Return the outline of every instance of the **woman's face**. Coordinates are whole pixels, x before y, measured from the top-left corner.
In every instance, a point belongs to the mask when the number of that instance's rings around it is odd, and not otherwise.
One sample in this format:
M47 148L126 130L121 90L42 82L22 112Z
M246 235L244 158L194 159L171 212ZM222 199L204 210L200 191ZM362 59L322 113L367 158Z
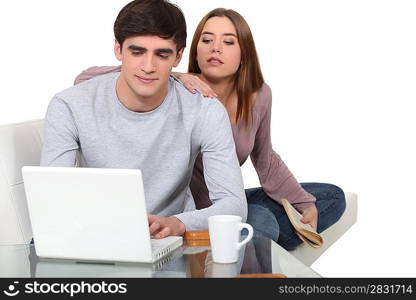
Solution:
M226 17L211 17L205 24L197 48L197 61L202 73L205 77L215 79L217 80L233 76L237 71L241 62L241 49L238 41L236 29L231 21Z

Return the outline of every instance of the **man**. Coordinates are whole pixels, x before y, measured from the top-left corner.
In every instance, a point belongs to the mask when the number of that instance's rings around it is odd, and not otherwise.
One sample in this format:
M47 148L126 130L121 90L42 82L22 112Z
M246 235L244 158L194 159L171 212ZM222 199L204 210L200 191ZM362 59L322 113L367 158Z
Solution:
M156 238L163 238L170 235L182 235L186 231L207 229L207 218L212 215L225 214L239 215L246 219L247 208L240 170L234 147L231 128L227 113L222 104L217 99L203 99L201 95L193 95L170 75L172 68L179 64L186 44L186 25L184 17L179 8L165 0L136 0L125 6L118 15L114 27L116 41L114 50L117 58L122 64L121 72L100 76L59 93L51 100L45 119L44 140L41 162L42 166L79 166L95 168L135 168L142 170L147 205L150 233ZM196 210L188 187L195 159L199 152L203 152L204 173L213 206L202 210ZM81 154L77 160L77 151Z

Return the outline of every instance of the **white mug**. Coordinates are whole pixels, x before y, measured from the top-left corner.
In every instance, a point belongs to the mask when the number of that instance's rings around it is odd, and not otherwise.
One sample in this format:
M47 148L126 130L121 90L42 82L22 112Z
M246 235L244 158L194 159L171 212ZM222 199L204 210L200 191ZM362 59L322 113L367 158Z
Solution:
M212 216L208 218L209 233L211 246L212 258L215 263L234 263L238 261L239 253L240 248L251 240L253 236L253 230L252 226L246 223L242 223L242 219L240 216L226 215L219 215L215 216ZM241 242L239 242L241 234L241 230L245 228L249 231L248 236Z

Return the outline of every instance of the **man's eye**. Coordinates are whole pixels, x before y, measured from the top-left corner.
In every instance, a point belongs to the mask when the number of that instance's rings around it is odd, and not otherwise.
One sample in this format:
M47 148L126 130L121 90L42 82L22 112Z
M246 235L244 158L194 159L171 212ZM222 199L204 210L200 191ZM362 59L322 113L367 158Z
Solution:
M135 51L131 53L133 54L131 55L138 56L143 54L143 52L141 52Z
M159 57L163 59L167 59L169 56L165 54L158 54Z

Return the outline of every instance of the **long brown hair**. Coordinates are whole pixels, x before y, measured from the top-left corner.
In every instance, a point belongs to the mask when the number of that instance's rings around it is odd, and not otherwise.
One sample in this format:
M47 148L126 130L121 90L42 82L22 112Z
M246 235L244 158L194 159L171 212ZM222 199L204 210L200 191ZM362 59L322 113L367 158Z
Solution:
M221 8L217 8L208 13L200 22L194 34L190 50L190 55L189 59L188 72L193 73L201 73L197 60L197 47L205 24L211 17L227 17L233 24L236 29L238 39L241 50L241 64L235 76L234 88L236 89L238 99L236 121L242 120L245 127L250 127L252 122L252 115L254 100L254 94L263 86L264 82L254 41L251 31L246 21L240 14L233 10Z

